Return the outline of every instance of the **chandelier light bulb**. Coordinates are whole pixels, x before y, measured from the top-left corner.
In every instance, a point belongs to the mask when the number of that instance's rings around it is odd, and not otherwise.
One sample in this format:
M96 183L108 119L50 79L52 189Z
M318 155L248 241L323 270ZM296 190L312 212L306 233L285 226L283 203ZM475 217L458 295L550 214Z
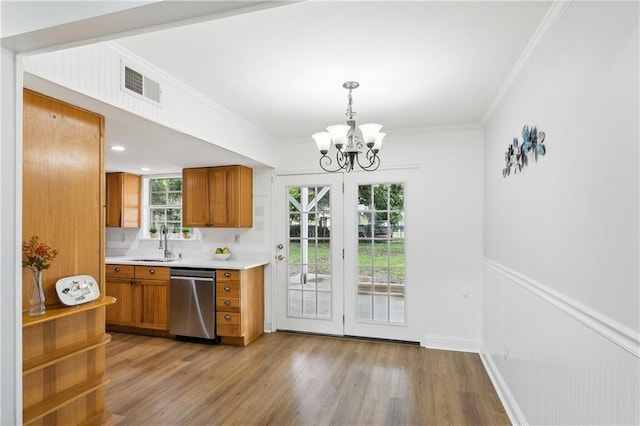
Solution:
M364 142L370 147L375 143L378 134L383 125L374 123L370 123L366 124L363 124L357 127L362 133Z
M314 139L319 150L324 156L329 150L331 142L331 135L327 132L319 132L312 135L313 140Z
M350 126L342 124L332 125L327 127L327 130L331 136L332 141L338 150L341 150L343 146L347 143L347 139L348 133L350 129Z
M377 153L379 151L380 151L383 139L385 137L386 133L382 132L379 132L376 137L375 142L373 145L372 150Z

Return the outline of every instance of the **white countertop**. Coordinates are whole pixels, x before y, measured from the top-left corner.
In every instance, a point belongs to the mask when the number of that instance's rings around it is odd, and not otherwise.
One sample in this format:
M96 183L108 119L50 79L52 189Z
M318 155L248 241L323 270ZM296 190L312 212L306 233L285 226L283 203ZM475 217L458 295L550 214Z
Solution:
M116 256L105 258L105 264L137 265L175 267L200 268L242 270L249 269L268 264L269 262L258 260L243 260L229 259L224 261L200 258L187 258L170 261L161 261L159 257L157 262L151 261L140 261L141 258L147 259L147 257L141 256ZM148 257L148 259L153 259L157 257Z

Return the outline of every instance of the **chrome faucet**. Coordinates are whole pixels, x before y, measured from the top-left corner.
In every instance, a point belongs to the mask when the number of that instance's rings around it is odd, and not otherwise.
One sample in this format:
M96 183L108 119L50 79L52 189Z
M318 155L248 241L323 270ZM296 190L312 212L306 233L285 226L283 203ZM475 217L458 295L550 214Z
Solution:
M171 258L173 255L172 251L168 249L168 228L164 225L162 225L160 229L161 235L160 241L159 244L159 249L163 249L164 251L164 258L167 259Z

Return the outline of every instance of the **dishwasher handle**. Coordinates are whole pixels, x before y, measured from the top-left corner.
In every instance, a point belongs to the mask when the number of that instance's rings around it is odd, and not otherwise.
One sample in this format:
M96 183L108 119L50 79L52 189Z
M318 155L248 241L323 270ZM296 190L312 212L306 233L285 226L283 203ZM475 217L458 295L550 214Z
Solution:
M171 280L176 279L180 279L198 281L203 281L214 282L214 279L212 278L195 277L185 276L171 276L170 278Z

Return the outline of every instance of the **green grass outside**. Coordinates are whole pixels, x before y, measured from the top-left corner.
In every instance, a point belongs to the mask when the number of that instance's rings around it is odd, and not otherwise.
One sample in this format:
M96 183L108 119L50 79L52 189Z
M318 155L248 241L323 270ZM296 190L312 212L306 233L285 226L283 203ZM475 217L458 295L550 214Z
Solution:
M391 282L403 282L404 276L404 242L392 241L375 241L372 245L371 241L367 241L358 243L358 264L361 275L368 275L368 273L373 267L374 275L385 275L388 269ZM318 242L317 247L314 241L309 242L308 262L313 265L317 256L318 273L329 273L329 266L330 251L328 242ZM300 243L292 241L289 246L289 262L292 267L292 272L298 269L293 266L301 263Z

